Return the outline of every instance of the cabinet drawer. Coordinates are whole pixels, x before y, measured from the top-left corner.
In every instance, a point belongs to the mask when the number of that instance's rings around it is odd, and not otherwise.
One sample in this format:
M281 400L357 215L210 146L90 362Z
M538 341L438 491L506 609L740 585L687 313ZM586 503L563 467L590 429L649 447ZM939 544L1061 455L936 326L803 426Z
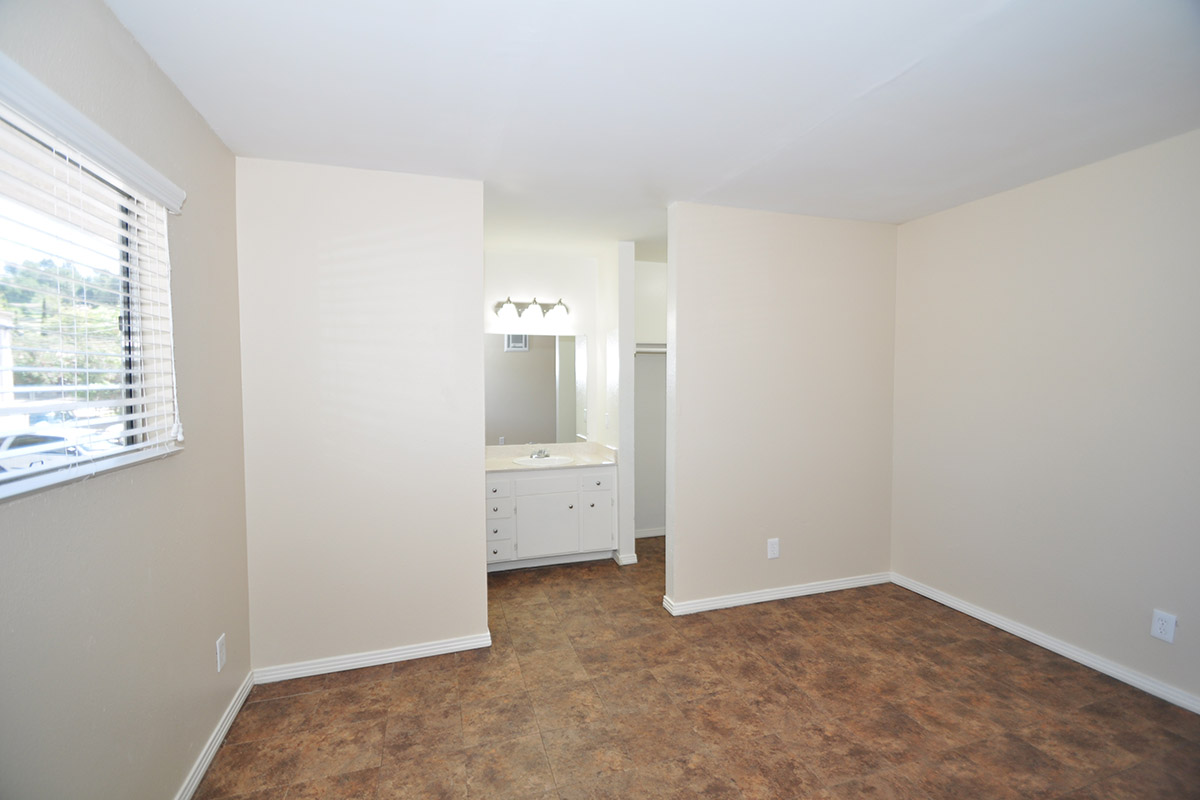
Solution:
M489 480L486 484L486 496L489 500L493 498L504 497L509 497L511 484L510 480Z
M487 519L498 519L512 517L512 512L513 502L511 498L488 498L486 506L486 515Z
M512 539L515 526L515 520L511 519L496 519L489 521L486 527L486 537L488 542L499 540L503 540Z
M601 474L585 475L580 478L579 489L582 491L611 491L613 487L613 477L610 473Z
M509 539L508 540L492 541L487 543L487 561L490 562L512 560L515 556L515 549L513 540Z

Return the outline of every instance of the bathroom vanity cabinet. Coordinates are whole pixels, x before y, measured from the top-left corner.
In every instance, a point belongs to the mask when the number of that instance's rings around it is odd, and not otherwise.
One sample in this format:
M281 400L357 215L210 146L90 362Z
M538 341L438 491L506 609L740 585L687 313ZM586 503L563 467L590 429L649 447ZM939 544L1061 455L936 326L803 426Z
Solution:
M604 466L489 473L486 485L486 537L489 571L607 557L616 547L616 467Z

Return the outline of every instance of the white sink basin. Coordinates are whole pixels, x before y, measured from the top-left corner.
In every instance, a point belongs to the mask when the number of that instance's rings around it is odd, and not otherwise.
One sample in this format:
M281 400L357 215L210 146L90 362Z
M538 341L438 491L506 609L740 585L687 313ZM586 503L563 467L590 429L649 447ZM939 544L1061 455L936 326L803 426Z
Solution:
M514 458L513 463L523 466L545 467L562 466L572 463L574 459L569 456L549 456L541 458L527 457Z

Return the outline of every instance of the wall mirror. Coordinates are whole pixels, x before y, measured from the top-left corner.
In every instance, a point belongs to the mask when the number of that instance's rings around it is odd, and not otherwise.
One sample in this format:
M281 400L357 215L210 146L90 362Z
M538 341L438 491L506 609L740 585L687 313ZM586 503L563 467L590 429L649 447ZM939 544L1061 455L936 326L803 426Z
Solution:
M586 336L529 335L527 350L506 350L505 334L485 334L485 441L486 445L577 442L586 440L587 355Z

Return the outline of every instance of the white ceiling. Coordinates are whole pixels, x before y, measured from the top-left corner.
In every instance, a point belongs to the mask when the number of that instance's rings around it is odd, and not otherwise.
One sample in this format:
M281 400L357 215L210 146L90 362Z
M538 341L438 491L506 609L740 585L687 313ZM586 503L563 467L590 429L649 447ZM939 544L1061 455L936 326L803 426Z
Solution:
M817 215L894 222L908 220L1200 127L1200 1L1190 0L506 0L107 0L108 5L237 155L484 180L488 240L630 239L639 242L638 259L664 257L667 204L684 200Z

